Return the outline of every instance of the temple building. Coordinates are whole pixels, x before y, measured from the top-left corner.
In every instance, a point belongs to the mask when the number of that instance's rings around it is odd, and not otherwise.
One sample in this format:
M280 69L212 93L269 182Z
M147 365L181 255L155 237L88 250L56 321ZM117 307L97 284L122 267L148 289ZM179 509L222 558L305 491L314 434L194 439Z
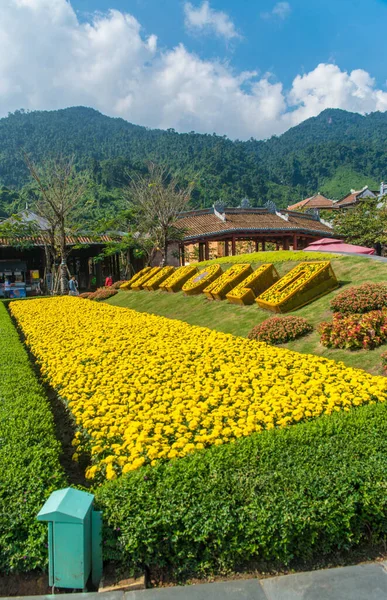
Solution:
M192 253L194 246L198 249L196 258L200 261L210 259L210 249L217 244L217 256L227 256L237 254L237 245L243 243L251 247L251 251L265 251L270 243L274 249L303 249L311 242L323 238L334 237L333 229L328 223L321 221L317 215L300 213L288 210L277 210L273 203L268 203L264 208L253 208L244 206L239 208L226 208L220 205L207 209L190 211L182 213L175 226L183 232L183 238L179 245L179 263L184 265L187 249Z

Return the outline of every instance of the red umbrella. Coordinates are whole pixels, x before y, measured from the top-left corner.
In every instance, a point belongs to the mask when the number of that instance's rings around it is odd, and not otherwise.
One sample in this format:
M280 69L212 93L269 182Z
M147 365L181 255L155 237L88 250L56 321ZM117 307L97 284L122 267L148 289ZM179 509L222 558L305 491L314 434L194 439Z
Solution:
M315 251L338 252L342 252L349 253L358 254L375 255L375 249L349 244L342 241L342 240L330 238L324 238L311 243L304 249L307 251Z

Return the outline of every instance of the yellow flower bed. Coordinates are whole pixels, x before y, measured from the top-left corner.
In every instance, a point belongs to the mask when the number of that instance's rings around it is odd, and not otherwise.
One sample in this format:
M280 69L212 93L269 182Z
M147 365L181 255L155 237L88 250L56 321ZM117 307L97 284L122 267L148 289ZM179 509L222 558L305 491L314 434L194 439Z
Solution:
M132 284L134 284L137 280L141 278L148 273L151 269L149 266L144 268L134 275L133 276L130 280L122 284L120 287L121 290L127 290L131 288Z
M174 267L170 266L166 266L161 268L157 273L143 284L143 289L150 291L154 291L160 287L160 284L170 276L171 276L174 271Z
M58 392L73 414L78 429L74 441L76 456L87 451L91 456L91 465L87 470L86 477L100 481L105 477L110 479L149 463L183 456L212 445L218 445L267 429L282 427L363 404L387 400L387 379L346 367L343 363L272 347L266 344L156 316L67 296L11 302L10 309L24 333L28 346L40 365L42 375Z
M160 289L173 293L180 291L185 283L197 273L197 267L192 265L188 265L177 268L175 272L169 277L160 285Z
M182 290L186 295L195 295L199 294L212 282L222 274L222 270L219 264L214 264L204 269L190 279L183 285Z
M265 292L258 297L256 301L260 307L276 312L287 312L299 308L336 288L338 283L329 261L323 261L321 262L305 262L298 265Z
M257 296L258 296L275 283L279 279L279 275L273 264L263 264L244 280L227 294L226 297L230 303L244 305L253 304Z
M152 278L160 271L160 267L152 267L152 268L141 276L142 277L137 278L135 282L131 284L131 289L135 291L138 291L142 289L146 282L147 282Z
M204 293L208 299L223 300L229 291L248 276L252 272L252 268L250 264L237 264L228 269L218 278L203 290Z

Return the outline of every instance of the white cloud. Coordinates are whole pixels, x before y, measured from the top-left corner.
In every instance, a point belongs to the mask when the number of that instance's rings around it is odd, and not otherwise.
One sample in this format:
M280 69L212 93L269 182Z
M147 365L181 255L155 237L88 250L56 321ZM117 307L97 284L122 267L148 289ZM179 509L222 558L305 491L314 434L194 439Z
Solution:
M185 25L189 30L199 32L215 32L215 34L228 40L240 37L236 29L234 24L228 15L224 12L215 10L211 8L209 2L205 0L200 7L195 7L189 1L184 5L185 19Z
M271 12L265 12L261 13L261 17L267 19L275 17L284 20L290 15L291 11L291 7L289 2L278 2L273 8Z
M5 0L0 12L0 116L18 108L35 109L53 109L77 105L93 106L105 114L122 117L132 122L152 127L167 128L172 127L179 131L215 132L239 139L264 138L279 133L328 107L335 107L363 113L387 109L387 93L377 88L374 80L365 70L343 71L334 64L321 64L308 73L296 76L288 91L268 74L258 77L255 72L234 72L229 65L217 61L203 60L182 46L159 51L156 36L144 37L139 23L133 16L113 10L103 15L97 13L89 23L80 23L70 4L64 0Z

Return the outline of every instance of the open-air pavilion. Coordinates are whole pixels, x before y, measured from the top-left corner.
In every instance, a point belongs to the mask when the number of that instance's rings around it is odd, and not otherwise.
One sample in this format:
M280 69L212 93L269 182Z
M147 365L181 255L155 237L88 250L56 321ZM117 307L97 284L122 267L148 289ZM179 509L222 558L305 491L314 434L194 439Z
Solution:
M180 243L180 265L185 263L185 247L198 244L198 251L199 261L210 259L210 244L216 242L223 245L223 256L234 256L237 252L236 243L249 241L254 243L256 251L265 250L268 243L274 244L276 249L302 249L312 242L324 238L334 237L333 229L329 224L321 221L317 215L306 214L284 210L277 210L274 205L269 205L263 208L228 208L220 209L216 207L182 213L176 225L183 233L183 239Z

